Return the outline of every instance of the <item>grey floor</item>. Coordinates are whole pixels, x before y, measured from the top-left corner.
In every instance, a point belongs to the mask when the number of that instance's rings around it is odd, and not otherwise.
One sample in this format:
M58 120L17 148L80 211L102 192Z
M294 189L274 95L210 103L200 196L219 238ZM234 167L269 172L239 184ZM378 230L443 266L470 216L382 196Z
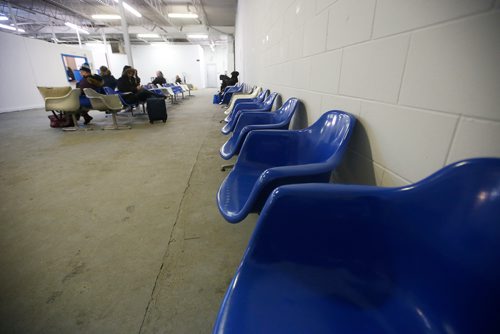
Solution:
M99 128L111 122L103 113L92 111L95 131L65 132L49 127L48 113L42 109L0 114L0 333L210 333L223 295L240 260L256 221L254 214L238 225L227 224L216 209L215 194L226 173L218 170L223 161L217 151L226 138L219 133L222 111L211 103L213 90L197 90L195 95L174 106L168 105L169 118L166 124L160 122L150 125L146 116L119 116L119 122L132 124L132 130L103 131Z

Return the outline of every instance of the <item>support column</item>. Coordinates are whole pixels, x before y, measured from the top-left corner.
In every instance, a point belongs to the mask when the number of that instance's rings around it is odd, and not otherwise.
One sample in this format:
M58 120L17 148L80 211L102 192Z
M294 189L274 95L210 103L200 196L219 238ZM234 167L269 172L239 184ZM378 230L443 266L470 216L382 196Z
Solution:
M102 37L103 41L104 48L104 52L106 60L106 64L108 68L110 68L110 64L108 54L107 44L107 40L104 32L101 32Z
M126 21L125 15L125 11L124 9L122 0L119 0L119 7L121 18L121 23L122 29L125 45L125 49L127 56L128 61L128 65L134 67L133 64L132 54L130 44L130 40L128 32L128 25Z

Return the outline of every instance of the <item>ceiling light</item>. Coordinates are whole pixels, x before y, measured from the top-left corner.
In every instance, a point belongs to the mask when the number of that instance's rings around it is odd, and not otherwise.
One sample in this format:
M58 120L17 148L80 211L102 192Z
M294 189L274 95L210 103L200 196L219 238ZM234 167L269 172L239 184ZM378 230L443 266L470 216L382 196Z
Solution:
M198 18L198 15L194 13L169 13L168 16L170 18L185 18L194 19Z
M8 19L8 17L0 15L0 21L7 21Z
M157 34L151 33L147 33L143 34L137 34L137 37L140 38L157 38L161 37Z
M92 15L93 20L94 19L103 20L116 20L121 19L121 17L120 15L112 14L94 14L96 15Z
M142 14L140 13L135 9L125 2L122 1L123 5L123 7L129 11L130 12L137 17L142 17ZM120 1L118 0L113 0L117 3Z
M25 31L24 29L18 28L17 29L13 26L6 25L4 24L0 24L0 28L9 29L7 30L22 32L20 33L24 33Z
M86 30L74 24L69 22L65 22L65 25L69 27L85 34L89 34L90 33Z
M208 35L202 34L189 34L188 33L187 38L192 39L204 39L208 38Z
M14 27L12 27L8 25L0 24L0 28L2 28L14 31L17 29Z

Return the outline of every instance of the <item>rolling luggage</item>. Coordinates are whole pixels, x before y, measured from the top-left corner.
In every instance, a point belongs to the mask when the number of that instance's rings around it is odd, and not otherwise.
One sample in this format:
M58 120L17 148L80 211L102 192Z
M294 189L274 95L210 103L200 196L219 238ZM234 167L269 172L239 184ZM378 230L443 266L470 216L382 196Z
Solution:
M153 122L157 120L161 120L165 123L167 119L167 113L165 101L163 98L149 98L145 101L147 102L147 107L146 107L150 123L153 124Z

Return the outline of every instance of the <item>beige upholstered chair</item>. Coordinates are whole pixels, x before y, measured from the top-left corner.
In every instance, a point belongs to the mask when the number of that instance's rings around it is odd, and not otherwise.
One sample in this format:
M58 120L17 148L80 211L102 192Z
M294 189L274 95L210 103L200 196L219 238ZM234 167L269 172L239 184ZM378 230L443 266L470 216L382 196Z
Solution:
M45 107L46 111L58 112L66 114L71 115L73 121L74 127L68 127L62 129L66 131L73 130L79 130L78 126L76 116L79 112L80 108L80 104L79 97L81 93L81 89L73 89L69 87L37 87L45 102Z
M93 109L97 110L111 113L113 122L113 126L106 126L102 128L105 130L113 130L130 129L131 127L127 125L117 125L116 113L120 111L125 108L122 104L118 95L105 95L97 93L95 90L88 88L84 88L84 93L89 99L91 103Z

